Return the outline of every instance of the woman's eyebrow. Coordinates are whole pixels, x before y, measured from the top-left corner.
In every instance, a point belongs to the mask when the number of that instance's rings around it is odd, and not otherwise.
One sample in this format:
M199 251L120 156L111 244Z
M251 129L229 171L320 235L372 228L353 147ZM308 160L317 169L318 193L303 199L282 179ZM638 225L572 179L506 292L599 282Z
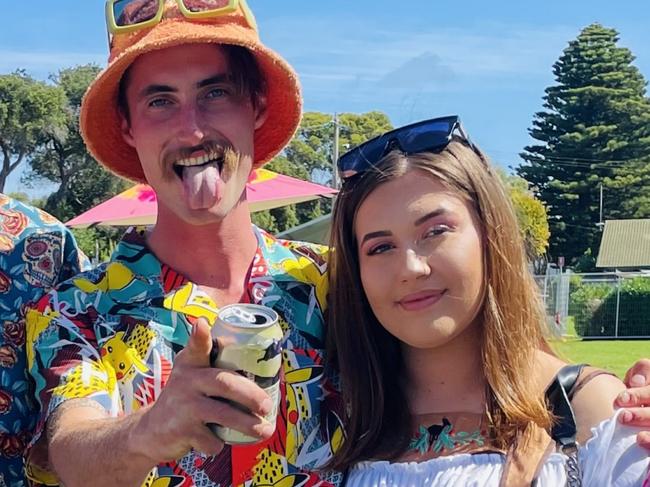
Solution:
M419 218L415 221L414 226L418 226L420 225L431 218L439 216L449 212L444 208L439 208Z
M361 242L362 244L369 240L373 238L391 236L392 232L384 230L383 231L379 231L371 232L365 235L362 240Z

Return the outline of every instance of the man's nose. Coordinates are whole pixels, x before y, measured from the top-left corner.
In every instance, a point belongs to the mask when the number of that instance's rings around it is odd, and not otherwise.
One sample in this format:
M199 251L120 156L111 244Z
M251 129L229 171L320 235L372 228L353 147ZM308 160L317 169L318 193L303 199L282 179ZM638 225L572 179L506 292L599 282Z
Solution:
M179 123L178 132L179 141L188 145L197 145L201 143L206 135L204 119L200 110L195 105L191 105L182 108L180 114L178 122Z

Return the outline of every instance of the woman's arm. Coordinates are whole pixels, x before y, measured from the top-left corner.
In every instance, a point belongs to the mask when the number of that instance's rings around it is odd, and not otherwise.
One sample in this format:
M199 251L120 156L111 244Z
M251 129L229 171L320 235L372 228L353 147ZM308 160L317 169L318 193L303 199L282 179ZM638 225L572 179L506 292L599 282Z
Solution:
M649 458L646 450L637 445L636 438L639 428L622 425L615 417L622 415L613 408L613 400L626 386L615 376L602 374L595 377L584 385L575 395L572 403L578 427L578 440L582 447L583 485L605 485L613 487L640 487L648 471ZM581 376L586 377L594 368L587 368Z
M591 429L596 427L603 421L611 417L615 411L614 406L614 401L620 392L625 391L625 386L621 380L612 375L607 374L603 374L595 377L585 384L575 395L572 401L572 405L576 419L579 443L584 444L592 435ZM595 369L591 367L586 367L580 376L584 377Z

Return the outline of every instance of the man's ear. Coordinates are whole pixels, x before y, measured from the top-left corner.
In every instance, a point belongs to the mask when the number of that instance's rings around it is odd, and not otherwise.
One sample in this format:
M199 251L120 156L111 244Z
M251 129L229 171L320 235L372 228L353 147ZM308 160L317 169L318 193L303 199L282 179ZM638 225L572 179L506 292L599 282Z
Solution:
M259 129L265 122L268 118L267 105L267 97L263 95L258 95L255 105L255 124L254 126L255 130Z
M124 114L120 112L120 121L122 137L127 144L134 148L135 148L135 142L132 134L132 130L130 122Z

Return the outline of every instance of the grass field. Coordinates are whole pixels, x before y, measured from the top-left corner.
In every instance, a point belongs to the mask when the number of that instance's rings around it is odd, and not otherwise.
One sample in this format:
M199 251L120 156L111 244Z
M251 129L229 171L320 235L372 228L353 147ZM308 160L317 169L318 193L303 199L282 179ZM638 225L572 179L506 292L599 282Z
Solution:
M626 371L634 362L643 357L650 357L650 341L619 341L609 340L581 341L577 339L570 339L566 341L554 342L553 346L560 357L575 363L587 363L593 366L601 367L614 372L622 379Z

